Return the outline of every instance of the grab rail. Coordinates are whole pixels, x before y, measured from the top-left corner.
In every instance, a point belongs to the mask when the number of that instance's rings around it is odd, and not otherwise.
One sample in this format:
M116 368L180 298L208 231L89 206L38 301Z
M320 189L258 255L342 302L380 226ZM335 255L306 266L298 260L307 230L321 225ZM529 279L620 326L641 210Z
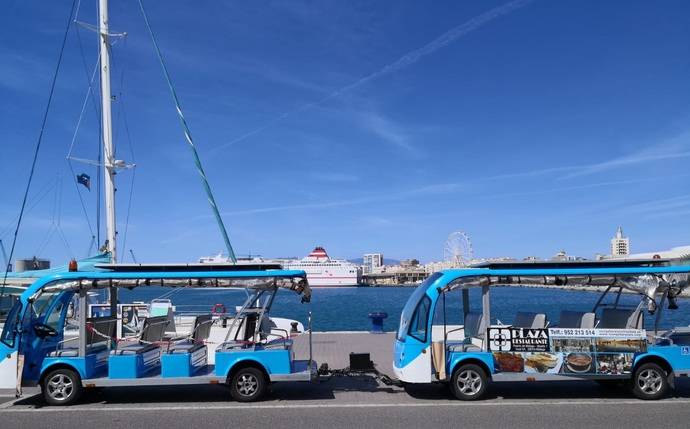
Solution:
M312 339L312 312L310 311L309 310L308 317L309 340L309 371L311 371L313 361L313 357L312 350L313 352Z

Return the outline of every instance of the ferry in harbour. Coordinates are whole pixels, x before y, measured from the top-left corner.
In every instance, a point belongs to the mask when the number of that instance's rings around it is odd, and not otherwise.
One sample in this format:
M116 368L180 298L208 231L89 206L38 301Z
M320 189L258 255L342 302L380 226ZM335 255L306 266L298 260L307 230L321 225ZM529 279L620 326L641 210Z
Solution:
M346 260L338 259L331 259L323 247L317 247L307 256L298 260L297 259L280 261L283 268L287 270L302 270L306 272L309 283L312 287L321 287L356 286L361 285L361 277L362 273L360 267Z
M336 287L359 286L362 284L362 269L357 265L344 259L333 259L329 257L326 251L323 247L317 246L311 253L302 259L290 258L276 258L268 259L256 256L245 258L238 258L237 264L249 263L253 264L260 263L279 264L284 270L302 270L306 272L309 284L313 287ZM218 264L227 263L227 257L220 254L216 256L204 257L200 258L199 262L203 263Z

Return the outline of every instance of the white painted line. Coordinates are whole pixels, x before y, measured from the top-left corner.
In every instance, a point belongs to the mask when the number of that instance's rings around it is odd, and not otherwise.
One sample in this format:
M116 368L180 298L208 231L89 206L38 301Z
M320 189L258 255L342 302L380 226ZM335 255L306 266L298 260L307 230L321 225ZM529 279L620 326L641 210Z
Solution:
M12 406L18 401L23 398L16 398L16 399L0 404L0 410L6 409ZM14 396L15 395L11 396L14 397Z
M7 413L65 412L96 412L101 413L110 411L117 412L138 412L181 411L234 410L232 409L243 410L254 409L258 410L275 409L315 409L319 408L340 409L373 408L431 407L435 408L442 407L455 407L459 408L508 406L519 407L567 406L588 405L631 405L646 406L675 404L680 405L690 405L690 400L645 401L637 400L607 401L596 400L586 401L567 401L540 402L475 402L417 403L367 403L357 404L353 403L345 404L286 404L256 405L237 404L200 406L193 404L174 406L148 406L140 407L126 406L116 406L110 407L102 403L96 404L98 408L94 407L81 407L77 406L69 407L19 408L12 408L0 409L0 414Z

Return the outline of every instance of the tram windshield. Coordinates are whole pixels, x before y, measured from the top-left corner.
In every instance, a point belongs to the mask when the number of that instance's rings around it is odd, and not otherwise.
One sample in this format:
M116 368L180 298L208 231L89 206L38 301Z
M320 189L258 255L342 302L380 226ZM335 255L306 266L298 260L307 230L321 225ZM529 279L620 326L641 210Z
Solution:
M422 305L422 300L426 295L426 291L430 285L443 275L441 272L437 272L429 277L417 287L406 304L401 315L401 319L397 336L398 340L404 341L407 335L410 322L413 318L413 316L421 316L425 314L424 318L428 318L430 303L427 301L424 308L416 312L418 306ZM418 325L417 323L415 329Z
M20 300L16 300L15 303L8 314L4 328L0 337L0 341L10 347L14 347L14 344L17 333L17 328L19 321L19 316L21 312L22 305Z

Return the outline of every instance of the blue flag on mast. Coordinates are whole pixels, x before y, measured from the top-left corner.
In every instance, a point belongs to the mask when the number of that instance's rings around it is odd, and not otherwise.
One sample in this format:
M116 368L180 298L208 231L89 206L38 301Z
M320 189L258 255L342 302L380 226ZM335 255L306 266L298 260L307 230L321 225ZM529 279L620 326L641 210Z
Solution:
M76 176L78 185L79 184L84 185L90 192L90 176L84 173L83 173Z

